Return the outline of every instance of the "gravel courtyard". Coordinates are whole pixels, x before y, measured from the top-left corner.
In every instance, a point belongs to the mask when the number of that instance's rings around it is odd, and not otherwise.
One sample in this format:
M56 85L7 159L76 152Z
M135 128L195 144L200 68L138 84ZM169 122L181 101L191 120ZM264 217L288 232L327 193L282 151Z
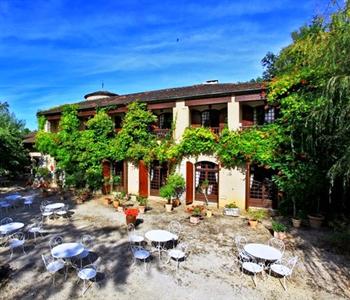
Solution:
M185 211L184 205L178 207L171 213L165 213L162 202L150 201L149 205L152 209L139 216L141 222L136 229L139 235L151 229L166 229L171 220L178 220L182 225L181 240L190 244L191 252L186 261L180 263L180 271L176 272L175 261L168 264L159 263L155 255L149 263L149 267L146 271L142 263L134 265L128 243L124 214L104 205L102 199L94 199L80 205L74 205L68 198L67 202L71 205L72 215L70 219L62 218L45 222L45 235L35 243L31 237L26 240L26 256L18 248L11 261L9 251L4 247L0 247L1 265L7 265L11 268L9 278L0 278L0 299L73 299L81 297L82 282L77 283L76 271L70 270L66 281L63 274L56 274L56 285L53 286L51 277L46 271L40 255L49 252L49 239L55 234L63 235L65 242L78 240L81 235L87 233L94 237L93 251L97 256L96 263L99 271L98 284L93 283L84 295L85 299L233 299L350 299L350 258L330 251L320 246L323 232L318 232L310 229L290 230L286 242L286 255L299 255L299 260L292 278L288 283L288 292L284 291L278 279L274 277L268 277L265 281L258 275L257 279L258 285L255 289L251 276L246 275L242 277L235 260L233 237L238 234L246 236L249 242L267 243L272 234L268 230L269 220L260 225L256 230L249 228L245 219L223 216L220 210L215 211L212 218L203 220L199 225L191 225L188 220L189 215ZM33 207L29 209L22 207L10 211L10 217L29 226L40 214L39 203L42 198L38 197ZM0 188L0 197L15 191L26 194L32 191L14 185L12 188ZM56 195L47 200L59 201ZM151 248L149 244L145 246Z

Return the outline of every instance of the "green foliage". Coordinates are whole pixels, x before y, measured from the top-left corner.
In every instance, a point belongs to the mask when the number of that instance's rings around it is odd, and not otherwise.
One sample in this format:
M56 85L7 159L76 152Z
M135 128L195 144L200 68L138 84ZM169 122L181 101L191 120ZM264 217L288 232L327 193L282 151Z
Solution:
M45 129L45 127L46 121L47 121L45 116L40 116L37 118L38 126L38 130L41 131Z
M147 201L148 201L146 197L137 196L136 199L140 206L147 206Z
M226 203L225 208L238 208L238 207L235 202L232 202L227 204Z
M285 232L287 231L287 227L283 224L273 220L272 223L272 230L275 232Z
M9 105L5 102L4 103L0 102L0 175L14 175L18 174L23 171L25 166L29 166L30 162L27 155L27 151L23 148L22 139L25 133L24 122L20 120L16 119L15 115L10 113L9 109Z
M181 175L177 174L172 174L167 178L167 182L166 183L160 190L160 196L167 199L169 204L172 198L180 198L183 193L185 189L185 181L183 177Z
M247 211L248 215L251 220L261 221L267 217L267 212L265 210L261 209L253 209L249 208Z

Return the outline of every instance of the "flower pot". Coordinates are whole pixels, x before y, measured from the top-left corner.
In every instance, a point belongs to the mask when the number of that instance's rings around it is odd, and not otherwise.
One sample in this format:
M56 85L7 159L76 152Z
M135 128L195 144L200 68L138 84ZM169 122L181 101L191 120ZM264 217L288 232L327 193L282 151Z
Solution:
M282 240L286 238L286 233L284 232L276 232L275 230L274 235L274 237L278 239Z
M139 212L143 214L144 213L145 213L146 206L138 206Z
M113 207L116 209L118 209L119 205L119 200L114 200L113 203Z
M212 216L212 211L208 210L206 212L206 216L209 218L213 217Z
M172 204L165 204L166 212L171 212L172 210Z
M198 224L200 220L200 217L198 216L190 216L190 223L194 224Z
M123 206L118 206L117 211L119 212L123 212L124 210Z
M292 218L292 221L293 227L298 228L301 226L301 219L296 219Z
M324 220L324 216L320 215L308 215L310 226L312 228L317 229L321 227L322 223Z
M107 204L107 206L111 204L112 202L113 201L109 198L108 197L104 198L104 202L106 206Z
M228 216L230 216L239 217L240 213L240 209L238 208L224 208L224 214Z
M175 207L179 206L181 202L180 201L179 199L174 199L172 202L172 206Z
M126 215L126 223L127 225L131 223L134 224L136 223L137 216L133 215Z
M258 228L257 227L258 221L256 220L250 220L248 221L251 228L252 227L254 229Z

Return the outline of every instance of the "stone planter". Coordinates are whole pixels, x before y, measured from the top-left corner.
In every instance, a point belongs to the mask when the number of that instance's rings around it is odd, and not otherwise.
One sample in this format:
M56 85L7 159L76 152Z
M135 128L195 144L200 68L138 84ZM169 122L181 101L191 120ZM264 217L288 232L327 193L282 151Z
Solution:
M293 227L298 228L301 226L301 219L296 219L292 218L292 221Z
M274 237L278 239L282 240L286 238L286 233L284 232L276 232L275 230L274 235Z
M123 212L124 210L125 209L121 206L118 206L117 211L119 212Z
M322 223L324 220L324 216L320 215L308 215L310 226L311 228L318 229L321 227Z
M224 208L224 214L228 216L230 216L239 217L240 213L240 209L238 208Z
M190 216L190 223L194 224L198 224L200 221L200 217L198 216Z
M113 203L113 207L116 209L118 209L119 205L119 200L114 200Z
M165 204L166 213L167 212L171 212L172 210L172 204Z
M256 220L249 220L248 222L251 228L252 227L254 229L258 228L257 227L258 221Z

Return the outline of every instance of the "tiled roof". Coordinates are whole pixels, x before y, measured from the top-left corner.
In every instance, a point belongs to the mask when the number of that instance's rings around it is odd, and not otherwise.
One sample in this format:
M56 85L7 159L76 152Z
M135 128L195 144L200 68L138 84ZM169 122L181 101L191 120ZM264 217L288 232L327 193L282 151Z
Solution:
M35 142L35 138L36 132L32 132L24 136L23 141L23 143L28 144L34 144Z
M85 95L84 98L87 99L88 97L95 96L117 96L119 95L108 91L96 91Z
M133 101L154 102L160 102L173 100L174 101L182 99L192 99L208 97L214 97L226 95L244 93L261 90L264 86L260 83L218 83L216 84L202 84L190 86L149 91L137 93L115 96L101 99L91 100L87 100L76 103L74 103L79 105L80 110L90 109L97 106L102 107L110 105L125 105ZM60 113L62 106L39 112L40 115Z

